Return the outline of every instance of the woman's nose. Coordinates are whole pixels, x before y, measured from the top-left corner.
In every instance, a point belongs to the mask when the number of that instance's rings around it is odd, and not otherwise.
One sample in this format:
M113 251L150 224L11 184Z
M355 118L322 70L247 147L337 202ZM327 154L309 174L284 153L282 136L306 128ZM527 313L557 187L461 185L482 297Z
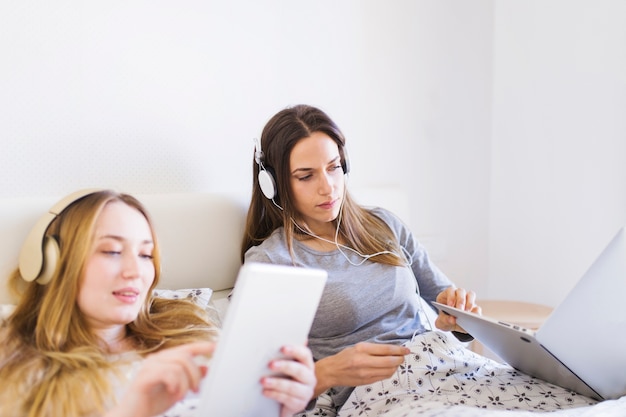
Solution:
M329 194L331 193L334 186L334 182L332 177L327 174L325 174L320 176L319 187L319 193L323 195Z
M140 271L139 266L139 261L138 257L130 254L126 254L123 258L122 267L122 276L125 278L134 278L138 276Z

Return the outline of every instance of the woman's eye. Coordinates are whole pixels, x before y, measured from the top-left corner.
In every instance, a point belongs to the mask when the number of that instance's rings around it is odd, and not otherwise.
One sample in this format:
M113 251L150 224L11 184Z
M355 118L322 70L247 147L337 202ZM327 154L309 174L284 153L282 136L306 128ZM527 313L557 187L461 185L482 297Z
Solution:
M147 253L143 254L138 255L142 258L147 259L151 259L149 260L153 259L153 255L150 253Z
M307 176L299 177L298 180L301 181L306 181L308 180L313 176L309 175L305 175Z
M104 250L101 252L107 255L118 255L122 253L119 251L108 250Z

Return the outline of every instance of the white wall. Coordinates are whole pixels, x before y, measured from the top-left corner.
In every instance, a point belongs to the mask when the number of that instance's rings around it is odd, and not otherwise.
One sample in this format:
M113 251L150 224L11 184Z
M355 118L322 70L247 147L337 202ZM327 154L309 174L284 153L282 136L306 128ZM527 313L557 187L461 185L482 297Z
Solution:
M624 79L625 69L624 7L621 2L546 1L364 0L297 2L288 0L174 1L155 0L91 2L62 0L52 2L0 0L0 138L0 197L41 194L57 196L85 186L112 187L134 193L181 191L219 191L248 199L251 180L252 140L272 114L288 105L305 102L325 109L347 134L352 166L351 185L400 186L410 191L411 214L407 222L422 239L441 268L460 285L478 290L482 296L533 299L554 304L594 255L624 214ZM566 233L568 244L560 246L555 236ZM539 283L547 290L535 295ZM607 177L618 178L607 186Z
M374 0L295 2L289 0L172 2L163 0L87 2L77 0L35 1L0 1L0 120L3 150L0 154L0 196L39 194L58 196L82 187L112 187L135 193L178 191L219 191L248 198L251 179L252 141L269 117L285 106L302 102L320 106L334 118L347 135L352 165L351 185L401 186L410 191L412 214L407 221L425 241L444 270L464 285L476 287L486 275L488 146L490 133L492 1L469 2L396 0L387 3Z
M626 223L626 24L626 1L549 0L496 1L495 15L493 140L491 150L492 155L489 254L490 261L488 294L507 298L538 301L554 306L565 296L621 225Z

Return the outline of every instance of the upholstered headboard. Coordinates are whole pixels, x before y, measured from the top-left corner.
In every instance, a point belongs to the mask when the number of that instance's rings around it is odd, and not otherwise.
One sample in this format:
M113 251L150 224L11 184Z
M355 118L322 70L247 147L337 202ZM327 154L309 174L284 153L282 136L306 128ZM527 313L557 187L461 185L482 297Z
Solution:
M162 277L158 288L173 289L207 287L214 289L214 298L222 298L232 288L240 265L239 250L244 224L247 203L226 195L206 193L183 193L179 194L148 194L135 196L146 206L153 218L162 253ZM0 199L0 304L12 303L6 288L7 277L17 265L19 251L23 241L38 218L63 196L56 197L39 197Z
M163 194L141 194L135 195L147 208L153 218L162 253L162 275L159 289L211 288L213 292L212 300L221 312L227 307L226 298L233 286L240 266L239 252L248 202L228 195L213 193L167 193ZM42 215L64 195L44 197L25 197L0 199L0 305L12 304L15 300L10 299L6 286L7 277L17 265L19 253L22 243L38 218ZM382 206L392 211L405 221L410 217L407 193L397 187L350 187L351 193L359 203L369 206Z

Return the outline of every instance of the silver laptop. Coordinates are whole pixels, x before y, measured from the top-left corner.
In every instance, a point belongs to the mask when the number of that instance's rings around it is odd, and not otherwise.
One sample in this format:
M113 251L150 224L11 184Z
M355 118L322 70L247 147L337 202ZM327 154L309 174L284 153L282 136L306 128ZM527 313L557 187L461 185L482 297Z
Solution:
M514 325L435 303L438 309L457 317L458 324L510 365L525 373L596 399L614 399L626 394L626 234L623 226L563 301L536 332Z
M268 367L270 360L281 357L280 348L287 344L305 344L328 274L323 270L255 263L246 263L240 269L230 303L226 312L220 337L209 365L209 371L200 388L197 416L244 417L278 417L280 407L278 403L263 396L260 381L262 377L271 373Z

